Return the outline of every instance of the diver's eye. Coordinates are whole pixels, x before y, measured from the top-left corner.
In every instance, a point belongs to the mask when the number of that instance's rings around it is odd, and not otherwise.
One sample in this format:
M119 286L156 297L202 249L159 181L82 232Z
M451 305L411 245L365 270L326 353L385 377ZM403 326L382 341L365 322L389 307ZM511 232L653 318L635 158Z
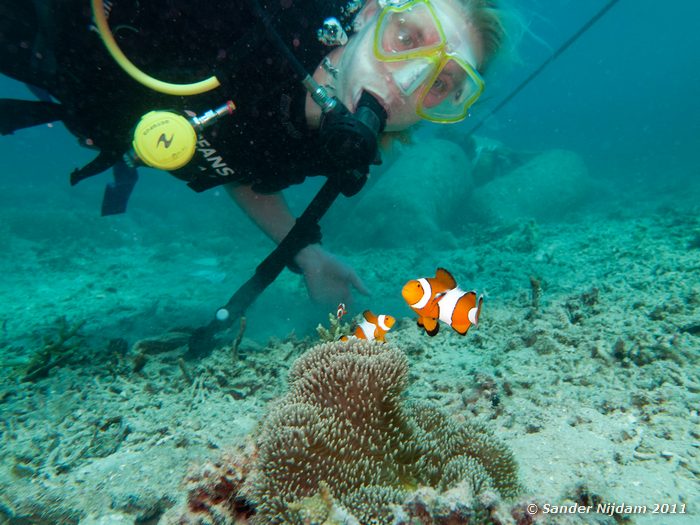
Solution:
M398 32L397 36L399 47L403 49L409 49L413 47L413 42L412 35L403 28Z
M424 44L424 40L421 29L413 23L404 18L400 18L396 22L394 30L395 31L394 40L394 51L400 51L414 49L418 48Z
M444 96L449 93L452 88L452 84L451 79L448 75L440 75L433 84L431 88L431 94L438 96Z
M453 102L459 102L465 93L465 83L466 73L461 67L457 67L454 62L451 61L444 67L431 87L429 94L435 98L444 99L450 97Z

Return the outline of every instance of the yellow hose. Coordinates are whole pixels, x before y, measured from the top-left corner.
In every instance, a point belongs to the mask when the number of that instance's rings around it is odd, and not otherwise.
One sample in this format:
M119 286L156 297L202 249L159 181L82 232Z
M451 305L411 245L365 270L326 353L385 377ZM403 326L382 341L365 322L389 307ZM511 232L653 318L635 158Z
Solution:
M161 81L150 76L137 68L123 53L118 46L109 27L105 14L103 0L91 0L93 15L99 34L108 51L120 67L136 81L153 90L163 93L178 96L186 96L198 94L215 89L221 85L218 79L214 76L199 82L188 84L175 84Z

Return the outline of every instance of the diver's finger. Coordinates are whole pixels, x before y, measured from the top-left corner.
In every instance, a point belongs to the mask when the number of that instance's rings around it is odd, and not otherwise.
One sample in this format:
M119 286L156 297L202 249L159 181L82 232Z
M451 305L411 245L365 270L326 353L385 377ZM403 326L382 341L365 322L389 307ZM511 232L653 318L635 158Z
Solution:
M350 275L350 281L353 287L358 290L360 294L367 296L371 295L371 293L356 273L352 272Z

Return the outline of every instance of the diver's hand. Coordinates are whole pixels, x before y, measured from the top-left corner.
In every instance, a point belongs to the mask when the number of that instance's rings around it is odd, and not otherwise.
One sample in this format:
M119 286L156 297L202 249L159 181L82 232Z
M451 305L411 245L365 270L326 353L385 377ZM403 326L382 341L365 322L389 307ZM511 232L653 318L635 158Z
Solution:
M306 247L299 252L295 258L296 264L302 269L309 296L316 302L334 307L341 302L352 304L352 287L365 296L370 294L362 281L351 267L343 263L318 245L314 244Z

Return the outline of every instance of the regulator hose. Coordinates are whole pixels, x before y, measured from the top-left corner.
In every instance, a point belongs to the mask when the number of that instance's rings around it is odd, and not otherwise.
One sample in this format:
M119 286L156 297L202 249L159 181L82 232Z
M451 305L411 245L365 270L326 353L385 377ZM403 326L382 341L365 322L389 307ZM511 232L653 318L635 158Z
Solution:
M100 36L108 51L118 65L132 78L143 85L157 92L177 96L187 96L200 94L214 89L220 86L219 80L214 76L201 81L189 84L175 84L162 81L148 75L136 67L124 54L119 47L109 27L105 12L103 0L91 0L92 11L96 27Z

